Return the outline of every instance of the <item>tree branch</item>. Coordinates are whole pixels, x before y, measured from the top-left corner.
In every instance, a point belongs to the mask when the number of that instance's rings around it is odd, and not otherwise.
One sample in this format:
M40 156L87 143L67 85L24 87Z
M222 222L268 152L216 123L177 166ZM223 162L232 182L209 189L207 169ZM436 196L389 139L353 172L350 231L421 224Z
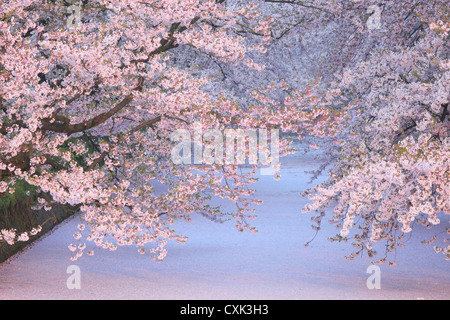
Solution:
M442 105L443 107L443 111L440 117L440 122L444 122L445 119L448 114L449 116L448 104L449 103Z
M163 117L159 116L158 117L142 122L138 125L130 130L127 134L128 135L132 134L140 130L145 127L150 126L160 121ZM104 160L109 153L109 151L104 151L98 158L94 160L92 164L88 167L87 171L92 171L100 162ZM111 150L111 145L110 148Z
M302 1L288 0L264 0L265 2L270 3L280 3L296 5L304 7L309 9L313 9L328 13L334 15L333 13L325 9L314 6L306 3Z
M81 123L71 125L67 123L54 123L44 122L40 130L47 131L51 131L61 133L71 134L80 132L88 130L99 125L103 123L116 114L131 103L133 96L132 94L129 94L113 108L106 112L100 114L92 118Z

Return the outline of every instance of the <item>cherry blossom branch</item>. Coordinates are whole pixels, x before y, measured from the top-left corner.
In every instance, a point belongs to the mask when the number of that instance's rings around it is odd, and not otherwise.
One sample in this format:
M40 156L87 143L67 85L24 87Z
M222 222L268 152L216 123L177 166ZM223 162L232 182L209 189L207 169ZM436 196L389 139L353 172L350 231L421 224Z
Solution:
M264 0L264 2L270 3L287 4L296 5L310 9L318 10L324 12L334 15L333 13L323 8L320 8L304 2L303 1L289 0Z
M126 107L131 103L133 99L133 95L129 94L124 98L113 108L106 112L100 114L88 120L84 121L80 123L71 125L66 122L62 124L56 123L43 122L41 130L46 131L54 131L52 132L71 134L80 132L88 130L99 125L103 123Z

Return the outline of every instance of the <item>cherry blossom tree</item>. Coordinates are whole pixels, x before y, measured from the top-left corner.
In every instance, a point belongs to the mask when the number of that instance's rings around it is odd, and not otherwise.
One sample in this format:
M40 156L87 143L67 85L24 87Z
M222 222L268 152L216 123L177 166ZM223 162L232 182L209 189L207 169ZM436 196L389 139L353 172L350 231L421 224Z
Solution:
M320 38L326 50L318 50L317 57L321 65L316 67L317 80L302 86L289 79L257 91L254 96L261 105L270 104L277 112L273 118L284 118L281 128L299 133L299 138L309 141L311 149L320 149L323 163L313 174L313 180L323 173L329 177L324 182L304 192L312 201L304 208L304 212L315 212L313 228L319 232L324 218L331 214L329 221L341 231L331 241L350 241L355 250L346 258L353 259L365 252L377 263L386 262L390 253L405 245L410 232L419 225L438 230L433 238L422 241L427 244L436 243L434 250L449 259L448 226L441 227L441 219L450 214L449 157L449 43L450 17L447 1L385 1L381 4L373 1L306 1L265 0L266 3L277 4L280 15L293 21L299 16L302 23L294 23L280 33L279 37L295 39L308 39L313 33L305 34L305 30L325 30L330 36L321 34ZM302 19L307 11L314 19ZM378 247L385 253L381 257L377 256ZM285 95L273 95L281 90Z
M107 0L85 1L41 0L9 1L0 3L0 197L14 192L14 185L24 181L40 191L36 206L50 210L55 203L74 205L82 211L84 220L75 236L79 243L70 246L76 260L86 247L85 238L106 249L115 250L118 245L135 245L141 253L149 253L157 260L164 259L167 240L186 241L169 226L177 219L190 220L191 213L198 212L212 219L219 219L227 213L234 218L238 229L255 231L248 222L255 217L252 204L260 204L249 187L255 180L256 165L245 171L235 165L213 165L189 166L175 164L170 157L174 142L170 134L176 129L192 130L192 123L202 123L204 129L263 128L295 133L321 152L323 163L313 175L328 174L326 181L305 192L312 200L304 210L316 212L314 229L319 230L324 217L331 212L331 222L341 230L332 240L351 241L355 249L350 259L364 252L375 258L377 243L385 243L386 255L376 260L383 263L390 252L405 244L405 236L419 223L437 228L440 222L439 216L450 212L449 195L449 9L445 0L371 1L267 0L250 3L244 0L148 1ZM0 242L23 241L40 230L37 226L31 231L1 230ZM229 199L237 205L235 212L225 212L211 202L213 197ZM438 233L430 242L440 241L435 250L449 257L449 247ZM292 151L288 139L280 139L281 156Z
M407 234L420 224L428 228L438 228L435 236L423 243L439 243L433 249L450 259L450 247L448 243L449 226L440 227L440 216L450 214L450 150L449 95L450 91L449 48L450 14L447 1L384 1L380 8L381 16L379 28L374 29L364 23L366 18L363 11L375 3L369 1L354 1L354 7L349 7L339 18L352 23L347 28L360 33L359 51L330 82L327 93L332 95L331 104L339 115L339 125L319 143L323 148L330 167L329 177L325 182L306 192L312 201L304 210L317 212L315 229L319 230L327 209L332 210L334 216L329 220L341 230L332 240L341 241L352 240L352 245L356 250L347 257L352 259L364 252L374 258L377 252L375 245L382 242L386 252L374 262L383 263L389 259L389 253L406 244ZM322 130L317 136L324 136Z
M266 19L260 18L255 3L229 7L222 1L195 1L187 0L137 1L117 0L79 1L9 0L0 4L0 113L0 197L14 192L16 183L21 180L40 189L36 207L48 210L56 203L78 207L83 214L83 220L74 236L79 242L70 246L74 260L81 256L88 240L105 249L114 250L120 245L135 245L141 253L148 253L157 260L162 260L166 254L164 247L168 240L185 241L185 237L176 234L169 226L177 219L190 220L190 213L197 212L216 220L226 214L235 218L237 229L255 231L247 222L254 217L252 205L259 204L248 185L256 181L254 177L256 166L245 174L235 165L205 165L195 167L175 164L171 157L172 146L171 133L176 129L185 128L189 130L192 123L201 123L204 128L249 128L255 124L270 129L262 119L251 120L245 107L221 94L213 95L204 89L212 79L175 66L170 60L169 51L181 46L189 47L220 61L262 69L247 56L251 50L264 51L264 39L257 45L249 46L238 32L240 24L251 25L263 34L268 33L269 25ZM30 231L2 230L0 240L11 244L15 241L25 241L40 229L36 228ZM236 206L235 212L225 212L209 202L214 196L232 200Z

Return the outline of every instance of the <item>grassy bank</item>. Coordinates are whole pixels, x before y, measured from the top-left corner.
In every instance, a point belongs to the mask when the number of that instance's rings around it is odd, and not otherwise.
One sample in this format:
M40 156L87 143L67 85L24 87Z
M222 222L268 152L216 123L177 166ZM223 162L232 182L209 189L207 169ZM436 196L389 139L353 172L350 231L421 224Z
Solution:
M24 248L31 243L44 235L56 226L76 212L77 208L62 205L54 206L50 211L40 210L31 210L36 203L37 195L33 187L22 181L18 181L15 185L15 191L13 194L7 193L0 199L0 229L16 229L16 234L20 234L23 232L28 232L34 227L41 226L43 230L34 236L30 236L29 240L25 242L20 242L10 245L3 241L0 241L0 263L4 261Z

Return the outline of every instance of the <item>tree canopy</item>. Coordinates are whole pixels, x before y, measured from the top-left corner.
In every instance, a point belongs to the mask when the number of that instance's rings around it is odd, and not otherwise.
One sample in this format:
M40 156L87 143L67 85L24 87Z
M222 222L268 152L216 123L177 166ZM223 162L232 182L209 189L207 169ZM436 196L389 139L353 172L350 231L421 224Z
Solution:
M348 258L367 252L373 258L377 252L371 245L385 241L386 255L377 261L385 262L388 253L403 245L405 236L417 222L429 227L440 224L439 214L450 214L449 149L449 45L450 15L447 0L385 1L381 4L367 0L256 1L172 0L147 1L113 0L76 1L60 0L5 0L0 5L0 200L7 194L13 194L17 183L27 183L40 193L35 207L49 209L56 203L80 207L84 220L75 236L81 243L70 247L76 260L86 247L81 238L88 232L86 239L105 249L114 250L120 245L135 245L141 253L148 253L158 261L165 257L167 240L187 241L171 227L175 219L190 220L190 213L198 212L214 220L228 215L235 219L237 230L256 232L250 221L255 218L254 205L260 204L249 187L255 182L256 164L246 171L233 164L189 165L174 163L171 154L175 143L170 135L179 128L192 132L194 123L200 123L203 129L265 129L294 134L322 151L324 163L315 174L328 173L328 180L305 192L312 201L303 209L316 212L314 229L319 230L322 219L331 211L331 221L341 230L332 240L351 241L356 250ZM0 233L0 241L12 243L26 239L39 229L20 232L3 229ZM211 201L215 196L235 202L235 212L225 212ZM293 152L290 138L282 136L279 142L280 156ZM449 248L445 236L434 249L449 258Z

